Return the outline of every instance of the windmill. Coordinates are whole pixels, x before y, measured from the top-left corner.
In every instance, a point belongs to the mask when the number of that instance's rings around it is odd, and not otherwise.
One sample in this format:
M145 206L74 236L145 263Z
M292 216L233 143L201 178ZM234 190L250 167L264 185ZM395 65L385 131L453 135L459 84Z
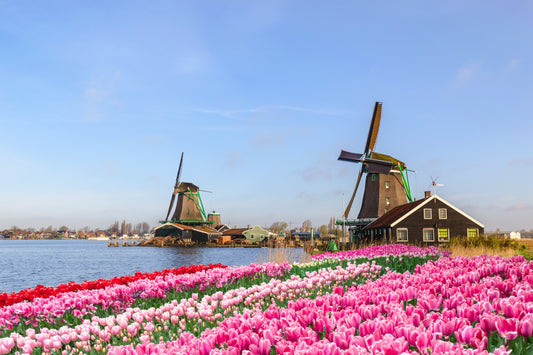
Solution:
M344 219L348 217L350 211L363 173L366 173L365 189L360 212L357 219L369 219L379 217L394 207L406 203L413 200L411 196L406 166L403 162L389 155L375 152L374 147L376 143L381 118L382 102L376 102L375 104L369 131L363 153L353 153L342 150L338 159L350 162L361 163L361 168L358 174L354 191L344 213Z
M183 160L183 152L182 152L179 166L175 184L165 221L175 222L183 224L199 224L206 223L206 212L199 192L202 191L195 184L188 182L180 182L180 178ZM169 219L176 197L177 196L176 208L170 220Z

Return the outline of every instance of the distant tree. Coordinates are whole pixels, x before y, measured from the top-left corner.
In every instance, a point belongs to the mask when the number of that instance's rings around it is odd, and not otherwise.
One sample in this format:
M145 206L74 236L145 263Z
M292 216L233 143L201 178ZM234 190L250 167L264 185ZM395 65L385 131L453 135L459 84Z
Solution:
M63 225L64 226L62 226L58 229L61 231L67 231L70 229L68 227Z
M288 223L286 222L274 222L269 228L271 232L278 234L281 232L286 230L288 226Z
M142 225L142 233L144 234L149 232L150 230L150 226L147 222L143 222Z
M47 227L46 230L47 233L52 233L54 230L53 225L52 227L51 225Z
M82 229L83 232L85 233L89 233L90 229L90 227L88 226L84 226Z
M312 228L312 222L309 220L305 220L302 224L302 232L310 232Z
M11 227L11 230L14 232L12 233L16 233L21 230L20 229L18 226L15 225Z
M328 226L328 233L334 234L337 229L336 220L336 218L335 217L331 217Z
M319 227L319 231L322 236L323 236L327 235L329 231L328 230L328 226L324 224Z
M112 225L109 226L107 232L110 233L118 233L119 231L119 221L115 221Z

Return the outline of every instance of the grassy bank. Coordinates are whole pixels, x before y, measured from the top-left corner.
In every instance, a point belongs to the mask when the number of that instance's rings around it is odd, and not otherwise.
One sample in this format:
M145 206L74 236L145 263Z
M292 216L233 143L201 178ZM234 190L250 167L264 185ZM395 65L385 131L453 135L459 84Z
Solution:
M499 255L503 257L508 257L518 255L522 255L529 260L533 259L533 240L521 239L517 240L505 238L499 238L495 236L481 236L472 238L460 237L452 238L446 249L452 253L452 256L466 256L470 257L483 254L490 255Z

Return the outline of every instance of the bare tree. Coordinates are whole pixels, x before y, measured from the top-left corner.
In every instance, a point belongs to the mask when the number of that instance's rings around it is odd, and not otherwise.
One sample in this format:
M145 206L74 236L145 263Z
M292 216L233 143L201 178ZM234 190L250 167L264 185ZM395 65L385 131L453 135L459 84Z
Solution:
M150 230L150 226L147 222L143 222L142 225L142 233L144 234L149 232Z
M270 227L270 231L274 233L278 234L283 231L287 229L288 225L288 223L286 222L274 222Z
M309 220L305 220L302 224L302 232L310 232L312 228L312 222Z
M108 232L111 233L118 233L119 231L119 223L120 222L116 221L108 228Z

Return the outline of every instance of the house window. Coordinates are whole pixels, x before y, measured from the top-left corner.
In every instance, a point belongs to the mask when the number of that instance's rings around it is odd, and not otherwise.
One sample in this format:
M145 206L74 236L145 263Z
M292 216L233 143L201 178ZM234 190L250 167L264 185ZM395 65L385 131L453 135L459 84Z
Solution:
M434 229L432 228L424 228L423 231L423 241L426 242L433 242L435 241L434 236Z
M390 204L390 200L389 197L386 197L386 204L389 205Z
M400 242L407 242L408 240L408 229L406 228L397 228L396 232L397 236L397 241Z
M387 180L385 183L385 188L388 189L389 187L389 183Z
M447 219L447 209L445 208L439 208L438 211L439 215L439 219Z
M438 241L441 242L447 242L450 240L449 235L449 229L445 228L439 228L438 231Z
M473 237L477 237L479 234L479 232L477 228L468 228L467 231L467 236L468 238Z
M385 213L389 212L388 211L387 207L385 210Z
M375 181L376 175L377 174L372 174L371 179L373 181Z
M430 208L425 208L423 211L424 215L424 219L432 219L432 209Z

